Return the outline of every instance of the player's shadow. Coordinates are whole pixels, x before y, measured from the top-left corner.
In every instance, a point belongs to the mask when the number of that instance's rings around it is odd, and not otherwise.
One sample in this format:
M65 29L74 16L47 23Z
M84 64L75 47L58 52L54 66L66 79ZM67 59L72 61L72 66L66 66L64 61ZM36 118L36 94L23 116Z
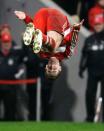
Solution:
M70 86L69 82L70 78L68 78L69 74L67 73L69 73L67 68L63 63L62 68L62 72L59 78L55 81L53 89L52 98L52 102L51 106L52 104L51 111L51 119L57 121L73 121L73 111L76 101L76 95L75 93Z

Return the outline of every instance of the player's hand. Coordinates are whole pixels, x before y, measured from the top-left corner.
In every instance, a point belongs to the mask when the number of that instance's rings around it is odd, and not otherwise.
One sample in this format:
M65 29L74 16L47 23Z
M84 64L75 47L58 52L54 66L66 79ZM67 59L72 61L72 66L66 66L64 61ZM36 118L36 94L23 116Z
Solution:
M26 16L25 12L19 11L14 11L14 13L18 19L19 17L20 20L24 20L26 17Z
M73 26L73 30L79 32L81 26L83 25L84 19L80 22L81 23L75 24Z

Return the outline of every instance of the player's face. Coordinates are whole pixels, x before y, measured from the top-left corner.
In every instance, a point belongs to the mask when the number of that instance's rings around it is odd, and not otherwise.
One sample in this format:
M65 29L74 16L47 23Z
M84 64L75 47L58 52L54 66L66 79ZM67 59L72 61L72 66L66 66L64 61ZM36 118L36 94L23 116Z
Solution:
M61 68L60 63L58 59L54 57L50 58L50 59L47 65L46 66L46 74L49 78L53 78L53 79L57 77L61 71Z
M100 32L104 30L104 24L102 23L103 24L98 23L100 24L95 24L94 27L95 32L99 33Z

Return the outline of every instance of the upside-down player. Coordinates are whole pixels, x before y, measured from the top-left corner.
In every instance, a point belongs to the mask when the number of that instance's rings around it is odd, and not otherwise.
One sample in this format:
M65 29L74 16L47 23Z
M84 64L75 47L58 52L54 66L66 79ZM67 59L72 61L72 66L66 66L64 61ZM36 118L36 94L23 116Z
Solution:
M25 20L24 21L27 25L26 29L23 35L23 40L25 45L29 45L32 46L33 50L33 52L37 54L42 58L50 59L47 65L46 66L46 73L49 78L55 78L60 74L61 70L60 62L64 59L70 57L77 43L78 37L78 33L83 22L83 20L81 23L73 25L73 27L70 27L70 25L66 16L59 11L55 9L51 8L42 8L35 14L33 19L25 13L21 11L16 11L14 12L17 17L21 20Z

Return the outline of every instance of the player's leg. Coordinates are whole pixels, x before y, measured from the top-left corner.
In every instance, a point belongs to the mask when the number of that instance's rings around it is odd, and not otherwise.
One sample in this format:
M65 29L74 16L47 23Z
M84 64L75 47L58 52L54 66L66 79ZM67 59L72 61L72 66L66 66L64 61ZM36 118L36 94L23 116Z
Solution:
M47 39L51 39L49 40L51 41L48 40L48 44L49 42L50 46L52 46L52 42L51 44L52 38L55 44L54 47L54 51L59 47L63 39L63 36L57 32L55 31L48 31L47 34Z
M61 36L62 31L62 23L61 25L59 21L59 17L57 18L55 13L55 18L54 15L53 16L51 11L51 16L53 17L50 17L50 13L49 13L48 9L44 8L45 9L42 9L36 13L36 14L33 21L34 21L34 24L38 30L37 31L39 35L37 37L36 35L36 40L34 36L34 40L35 42L33 43L37 43L36 41L38 41L41 37L42 39L42 46L50 52L56 51L54 50L57 49L61 43L63 39L62 34ZM40 34L39 29L42 33L42 38L41 36L41 32ZM34 52L35 50L35 44L34 45ZM61 31L58 31L59 28ZM53 26L54 25L56 26Z
M42 46L43 43L43 47L47 49L48 51L53 52L59 47L63 39L63 36L55 31L51 31L47 32L47 35L44 34L40 31L42 30L36 29L35 29L33 25L31 24L33 23L29 23L27 26L25 31L23 35L23 40L25 45L30 45L32 42L33 46L33 49L34 53L38 53L40 50Z

